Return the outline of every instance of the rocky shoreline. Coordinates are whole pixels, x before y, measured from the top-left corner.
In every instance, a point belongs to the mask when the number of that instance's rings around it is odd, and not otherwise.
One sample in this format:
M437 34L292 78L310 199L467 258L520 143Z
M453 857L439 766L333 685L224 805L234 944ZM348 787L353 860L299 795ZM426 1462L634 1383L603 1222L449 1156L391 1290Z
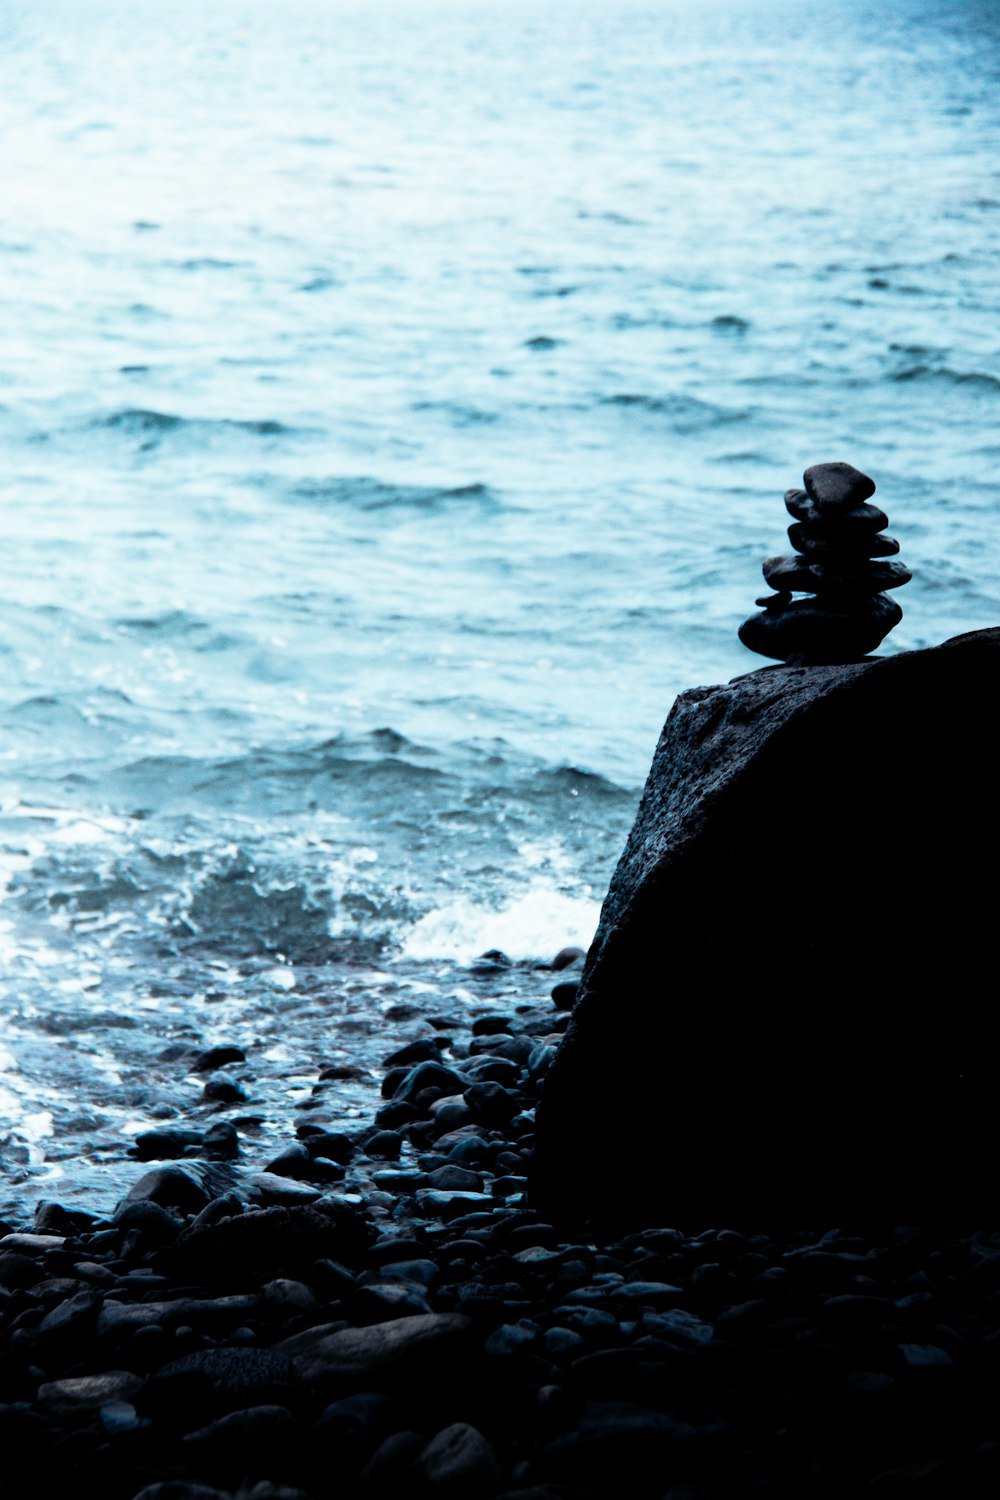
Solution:
M402 1496L567 1500L613 1495L688 1500L743 1496L994 1495L1000 1480L1000 1234L961 1225L880 1229L824 1224L779 1233L735 1222L686 1232L664 1223L609 1240L544 1222L525 1194L537 1092L561 1042L574 982L564 977L553 1007L526 1003L507 1014L439 1018L386 1060L382 1105L367 1129L340 1135L304 1111L298 1137L247 1190L235 1190L229 1163L241 1149L231 1125L196 1143L166 1129L137 1142L151 1167L108 1219L43 1203L32 1226L0 1225L0 1431L23 1493L99 1495L105 1500L293 1500Z

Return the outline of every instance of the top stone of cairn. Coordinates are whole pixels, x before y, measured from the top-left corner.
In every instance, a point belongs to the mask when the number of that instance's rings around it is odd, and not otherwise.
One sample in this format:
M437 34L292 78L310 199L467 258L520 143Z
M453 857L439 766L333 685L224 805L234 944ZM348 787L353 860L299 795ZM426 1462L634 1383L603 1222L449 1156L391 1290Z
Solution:
M819 510L847 510L856 508L875 493L876 485L869 477L843 461L814 465L805 471L803 478L806 491Z

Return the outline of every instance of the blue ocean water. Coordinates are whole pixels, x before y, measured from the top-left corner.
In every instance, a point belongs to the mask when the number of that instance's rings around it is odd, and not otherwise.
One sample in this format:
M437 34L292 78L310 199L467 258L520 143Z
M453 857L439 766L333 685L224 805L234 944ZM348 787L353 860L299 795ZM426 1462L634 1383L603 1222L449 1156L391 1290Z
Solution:
M976 2L582 0L284 0L51 0L30 9L0 0L2 592L0 599L0 1212L19 1212L37 1196L111 1202L122 1185L121 1142L151 1123L196 1111L201 1083L177 1071L176 1047L234 1039L250 1049L246 1084L260 1152L280 1143L322 1060L378 1060L414 1002L446 1012L490 1000L471 960L488 948L508 954L498 997L543 996L552 976L536 966L568 941L587 944L664 716L677 692L755 668L735 634L761 588L760 562L784 547L783 492L809 463L844 458L873 475L913 576L888 653L998 622L997 496L1000 4ZM369 1112L373 1082L336 1093L345 1120Z

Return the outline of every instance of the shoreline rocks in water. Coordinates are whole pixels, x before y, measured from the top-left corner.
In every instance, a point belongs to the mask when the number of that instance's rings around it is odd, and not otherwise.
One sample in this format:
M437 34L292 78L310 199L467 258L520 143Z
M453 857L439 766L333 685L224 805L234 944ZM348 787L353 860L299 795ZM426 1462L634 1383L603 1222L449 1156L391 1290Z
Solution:
M539 1083L559 1052L566 1016L552 1009L455 1025L453 1044L387 1078L388 1105L413 1098L387 1152L380 1123L321 1143L350 1168L345 1184L329 1185L307 1149L287 1203L253 1204L190 1161L153 1167L106 1220L42 1204L31 1229L9 1228L0 1243L0 1429L24 1494L93 1494L111 1500L317 1500L329 1497L580 1500L628 1494L643 1500L876 1493L992 1495L1000 1472L1000 1233L940 1231L903 1224L865 1235L826 1221L778 1233L719 1219L681 1231L664 1221L615 1236L563 1232L524 1198ZM429 1066L453 1075L414 1091Z

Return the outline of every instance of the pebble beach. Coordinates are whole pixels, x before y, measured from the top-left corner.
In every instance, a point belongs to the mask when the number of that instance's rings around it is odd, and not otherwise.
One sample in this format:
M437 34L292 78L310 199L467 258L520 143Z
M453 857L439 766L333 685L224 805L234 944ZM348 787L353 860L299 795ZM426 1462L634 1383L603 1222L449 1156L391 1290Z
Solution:
M0 1224L0 1326L4 1352L0 1428L25 1493L101 1495L109 1500L282 1500L407 1496L563 1500L632 1495L658 1500L735 1500L735 1496L993 1496L1000 1473L1000 1235L960 1225L818 1226L773 1234L764 1225L656 1226L613 1240L546 1224L525 1196L537 1094L568 1021L579 959L551 975L557 1003L410 1018L411 1040L386 1057L379 1106L363 1129L332 1131L322 1105L323 1071L294 1136L262 1173L241 1174L239 1133L230 1125L152 1132L135 1143L146 1168L112 1215L99 1216L43 1201L30 1224ZM183 1061L222 1099L241 1048L222 1046Z

